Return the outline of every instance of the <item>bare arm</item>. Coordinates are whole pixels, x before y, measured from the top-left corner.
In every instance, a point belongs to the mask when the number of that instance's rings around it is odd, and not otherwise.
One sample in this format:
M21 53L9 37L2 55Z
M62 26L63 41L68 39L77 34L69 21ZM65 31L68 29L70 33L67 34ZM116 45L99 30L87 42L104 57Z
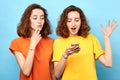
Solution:
M99 57L99 61L103 64L108 67L112 67L112 52L110 42L110 36L115 28L117 27L117 23L113 20L111 24L110 25L110 21L109 21L107 26L105 30L101 24L101 28L104 35L105 51L105 54L104 54Z
M50 69L51 73L52 80L56 80L55 73L54 74L54 69L53 62L50 62L50 67L51 71Z
M27 56L25 59L24 56L23 57L22 53L18 52L14 52L15 54L15 56L17 60L21 70L22 70L23 74L27 76L29 76L32 68L34 58L35 50L36 45L37 45L41 38L41 35L39 34L39 30L36 29L31 38L30 46L28 52Z
M62 59L58 62L54 62L54 65L55 75L58 79L59 78L63 72L66 64L67 59L66 59L63 57L60 58Z
M69 55L71 55L75 53L75 52L79 52L80 49L79 46L74 47L76 46L72 46L68 48L67 48L65 52L65 54L64 52L59 62L54 62L54 67L55 75L57 78L61 77L62 74L66 65L67 60Z
M24 57L22 54L23 53L17 52L15 52L15 56L17 60L21 70L22 70L23 74L27 76L29 76L29 75L31 71L34 57L34 50L32 51L28 51L28 54L26 60Z

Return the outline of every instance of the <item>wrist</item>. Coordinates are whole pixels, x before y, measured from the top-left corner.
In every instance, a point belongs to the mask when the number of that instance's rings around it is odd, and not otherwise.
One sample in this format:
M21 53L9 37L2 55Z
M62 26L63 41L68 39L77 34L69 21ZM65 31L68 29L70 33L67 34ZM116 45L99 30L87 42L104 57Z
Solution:
M62 56L64 59L68 59L68 56L63 54Z
M30 48L29 51L34 51L35 49Z
M109 38L111 36L109 35L104 35L105 38Z
M104 36L104 39L110 39L110 37L108 36Z
M30 45L29 49L34 49L35 51L35 45Z

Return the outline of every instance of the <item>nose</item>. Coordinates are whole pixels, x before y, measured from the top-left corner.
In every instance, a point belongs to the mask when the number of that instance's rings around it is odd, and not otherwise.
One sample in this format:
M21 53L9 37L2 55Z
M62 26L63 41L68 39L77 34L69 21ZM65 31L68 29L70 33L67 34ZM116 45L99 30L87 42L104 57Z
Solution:
M41 19L38 19L38 23L41 23Z
M72 25L73 26L75 26L75 22L73 20Z

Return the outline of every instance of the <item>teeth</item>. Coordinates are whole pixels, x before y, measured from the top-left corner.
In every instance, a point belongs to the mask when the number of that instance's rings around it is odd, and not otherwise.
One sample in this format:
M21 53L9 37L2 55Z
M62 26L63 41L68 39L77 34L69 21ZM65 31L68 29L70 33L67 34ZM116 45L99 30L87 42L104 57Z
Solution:
M75 30L77 28L72 28L70 29Z

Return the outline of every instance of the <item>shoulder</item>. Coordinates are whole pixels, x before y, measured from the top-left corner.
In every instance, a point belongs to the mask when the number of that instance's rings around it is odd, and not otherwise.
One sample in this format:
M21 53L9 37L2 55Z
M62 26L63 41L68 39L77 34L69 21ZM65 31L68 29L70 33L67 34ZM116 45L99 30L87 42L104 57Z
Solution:
M91 34L88 34L87 38L96 38L96 36L90 33Z
M43 41L41 42L48 43L52 43L52 45L54 41L55 40L50 37L46 37L41 39Z
M53 41L55 41L50 37L47 37L43 38L44 40Z
M60 37L58 38L56 38L54 42L60 42L64 41L64 38Z
M59 37L60 38L56 38L54 41L54 45L56 46L59 45L57 46L64 44L66 40L65 38Z
M13 50L19 51L19 49L21 45L21 44L25 44L22 42L24 42L22 37L18 37L18 38L13 39L10 45L10 48L9 48L11 51L15 51Z
M26 38L20 37L16 37L18 38L13 39L11 43L11 44L22 45L20 44L25 44L29 42L30 42L30 40Z
M89 34L88 37L88 39L93 41L94 42L98 41L97 37L95 35L91 34Z
M12 42L18 42L23 40L23 38L22 37L18 37L14 39L13 38Z
M89 32L88 37L94 37L94 36L91 32L90 34Z

